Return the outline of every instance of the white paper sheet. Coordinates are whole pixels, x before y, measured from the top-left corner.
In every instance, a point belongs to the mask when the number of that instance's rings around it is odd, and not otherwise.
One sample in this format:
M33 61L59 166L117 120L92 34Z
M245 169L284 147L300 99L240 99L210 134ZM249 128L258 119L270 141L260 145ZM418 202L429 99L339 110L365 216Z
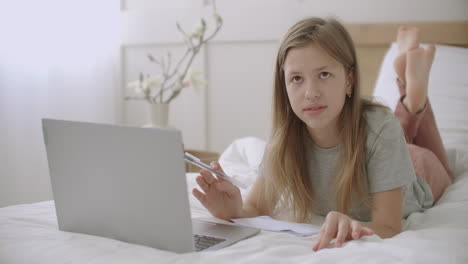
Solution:
M300 236L310 236L318 233L320 229L320 226L308 224L298 223L289 222L276 220L268 216L258 216L260 217L232 219L232 221L237 224L242 226L258 228L263 230L275 232L281 232L288 233Z
M318 233L320 229L320 225L305 224L282 221L276 220L268 216L261 216L250 218L243 218L233 219L232 222L225 221L211 216L207 216L203 217L195 217L194 220L209 222L214 223L218 223L230 225L236 225L256 228L267 231L274 232L286 233L304 237L313 235Z

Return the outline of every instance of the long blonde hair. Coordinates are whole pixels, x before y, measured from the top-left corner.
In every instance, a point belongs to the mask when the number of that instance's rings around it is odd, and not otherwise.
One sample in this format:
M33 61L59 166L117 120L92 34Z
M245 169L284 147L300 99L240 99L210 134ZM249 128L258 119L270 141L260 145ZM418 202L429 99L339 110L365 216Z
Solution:
M262 194L269 213L279 209L287 210L294 221L303 222L310 220L314 205L314 196L308 170L306 157L305 140L307 135L306 125L294 114L287 95L283 67L287 54L290 49L304 46L311 42L318 44L328 52L331 56L342 64L347 75L352 75L354 82L351 98L347 97L339 118L341 143L342 143L341 160L333 191L337 210L344 213L348 212L352 200L367 201L367 181L365 177L365 154L367 126L362 114L365 109L376 105L369 100L361 98L359 80L358 68L355 49L351 37L341 23L334 19L324 19L312 17L298 22L288 31L282 41L277 56L275 71L273 105L273 122L272 133L265 153L264 164L265 182Z

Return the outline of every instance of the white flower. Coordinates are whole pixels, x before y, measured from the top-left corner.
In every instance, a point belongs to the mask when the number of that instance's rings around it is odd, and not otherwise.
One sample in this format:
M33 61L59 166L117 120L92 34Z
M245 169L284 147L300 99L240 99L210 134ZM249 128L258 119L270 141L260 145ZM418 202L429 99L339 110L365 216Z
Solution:
M142 84L142 88L144 91L156 89L160 89L161 88L162 80L163 79L161 75L150 75L143 79Z
M190 86L192 86L196 92L197 92L206 85L206 82L204 78L204 73L201 71L192 71L189 76L188 81Z
M127 88L133 93L138 94L142 94L143 92L141 88L141 84L139 80L137 81L135 81L128 83Z
M131 82L127 84L127 88L133 93L139 96L142 95L146 94L150 91L154 89L159 89L161 88L162 80L162 76L158 75L151 75L143 76L141 73L140 76L139 80Z
M189 35L193 38L197 38L201 37L204 33L206 29L206 23L203 18L194 26L194 28L191 34Z

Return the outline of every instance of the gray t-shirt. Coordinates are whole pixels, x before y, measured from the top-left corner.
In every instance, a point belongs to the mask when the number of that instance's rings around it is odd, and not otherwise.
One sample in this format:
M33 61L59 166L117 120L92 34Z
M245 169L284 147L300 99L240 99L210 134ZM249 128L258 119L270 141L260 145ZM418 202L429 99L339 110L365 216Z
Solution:
M410 213L431 207L433 202L433 196L429 185L421 178L415 175L404 134L397 118L387 109L378 107L368 111L365 115L368 125L368 134L366 142L366 170L369 190L369 194L390 190L403 186L404 193L403 216L405 219ZM307 152L309 176L311 180L316 208L315 212L320 215L325 215L329 212L337 210L332 188L338 168L338 162L341 145L327 149L316 146L311 139L307 138ZM353 205L348 214L354 219L362 221L371 221L371 212L369 207L362 203Z

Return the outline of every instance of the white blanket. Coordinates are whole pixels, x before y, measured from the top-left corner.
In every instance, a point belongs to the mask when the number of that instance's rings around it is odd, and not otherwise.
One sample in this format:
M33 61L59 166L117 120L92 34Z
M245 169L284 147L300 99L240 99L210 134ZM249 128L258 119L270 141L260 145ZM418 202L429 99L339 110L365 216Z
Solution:
M0 263L138 263L307 263L468 263L468 165L468 150L454 149L448 151L451 166L455 174L455 183L449 187L436 205L423 213L412 213L405 222L404 232L390 239L380 239L377 235L366 237L360 240L347 242L342 248L334 248L313 252L311 248L316 240L316 236L306 237L299 237L292 235L262 231L259 235L218 251L183 254L177 254L143 246L135 245L105 238L59 231L53 201L0 208ZM256 174L257 167L260 162L264 144L256 139L248 138L234 143L223 154L221 161L228 173L235 174L242 173L245 182L252 182ZM197 217L210 215L191 195L192 216ZM197 174L187 174L187 180L190 191L195 185L194 179Z

